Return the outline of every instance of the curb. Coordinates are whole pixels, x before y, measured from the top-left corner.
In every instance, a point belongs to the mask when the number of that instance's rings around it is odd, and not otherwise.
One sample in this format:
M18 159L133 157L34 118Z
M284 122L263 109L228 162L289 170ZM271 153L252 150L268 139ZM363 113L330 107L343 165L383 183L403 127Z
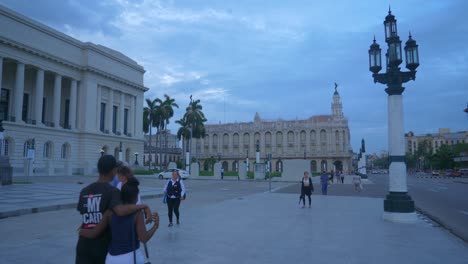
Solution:
M53 205L43 206L30 208L20 209L2 212L0 212L0 219L8 218L9 217L14 217L29 214L41 213L42 212L57 211L59 210L75 208L77 204L75 203L65 203L67 204ZM144 199L148 199L159 198L163 196L163 192L158 194L154 194L144 195L140 198Z
M417 206L415 206L416 211L430 219L441 227L449 232L453 235L460 239L464 242L468 244L468 237L464 237L457 231L449 227L442 221L437 217L429 213L425 210Z

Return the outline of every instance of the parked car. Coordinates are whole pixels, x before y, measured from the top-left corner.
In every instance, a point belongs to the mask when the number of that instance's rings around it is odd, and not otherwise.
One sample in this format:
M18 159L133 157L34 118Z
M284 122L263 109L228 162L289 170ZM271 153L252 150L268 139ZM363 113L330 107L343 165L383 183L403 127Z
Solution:
M439 176L440 174L441 173L437 170L433 170L432 172L432 176Z
M164 171L159 173L157 176L159 179L169 179L172 177L172 173L174 170L178 171L180 176L182 179L186 179L190 177L190 173L184 170L178 169L168 169Z
M461 175L461 173L460 172L449 169L447 170L445 170L445 176L448 177L460 177Z

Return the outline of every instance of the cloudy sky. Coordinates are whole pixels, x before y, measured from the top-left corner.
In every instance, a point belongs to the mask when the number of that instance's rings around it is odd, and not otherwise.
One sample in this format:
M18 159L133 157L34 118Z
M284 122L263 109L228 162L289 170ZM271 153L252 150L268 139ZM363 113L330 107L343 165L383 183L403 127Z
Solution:
M398 32L404 45L410 31L419 45L420 61L416 80L405 84L404 101L405 131L413 131L417 134L434 133L441 127L457 131L468 130L468 115L462 111L468 104L468 24L466 20L468 1L460 0L385 0L365 0L359 1L337 0L298 0L294 1L274 0L197 0L164 1L152 0L0 0L1 4L80 40L104 45L121 52L135 60L146 68L145 85L151 89L144 95L148 98L162 97L165 93L175 98L181 108L176 112L174 120L181 117L191 94L202 103L209 123L240 122L252 121L256 111L265 119L303 119L320 114L330 114L334 82L338 82L345 115L349 121L353 151L359 151L360 139L365 138L368 152L387 150L387 97L382 84L374 84L368 68L368 50L374 35L385 53L383 22L390 4L398 22ZM177 130L173 123L172 130Z

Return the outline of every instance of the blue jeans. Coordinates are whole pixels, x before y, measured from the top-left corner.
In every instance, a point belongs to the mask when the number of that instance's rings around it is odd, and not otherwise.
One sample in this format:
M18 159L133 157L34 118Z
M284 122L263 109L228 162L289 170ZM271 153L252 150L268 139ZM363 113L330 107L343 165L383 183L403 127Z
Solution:
M327 190L328 184L326 183L322 183L322 195L327 195Z

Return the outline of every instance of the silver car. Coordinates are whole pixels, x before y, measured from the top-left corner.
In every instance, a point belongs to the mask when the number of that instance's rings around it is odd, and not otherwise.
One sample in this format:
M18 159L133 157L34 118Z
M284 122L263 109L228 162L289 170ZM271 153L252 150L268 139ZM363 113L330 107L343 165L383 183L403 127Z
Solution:
M188 179L190 176L189 172L185 171L186 170L176 169L168 169L164 171L159 173L157 176L159 179L168 179L172 178L172 173L174 170L178 171L181 178L184 179Z

